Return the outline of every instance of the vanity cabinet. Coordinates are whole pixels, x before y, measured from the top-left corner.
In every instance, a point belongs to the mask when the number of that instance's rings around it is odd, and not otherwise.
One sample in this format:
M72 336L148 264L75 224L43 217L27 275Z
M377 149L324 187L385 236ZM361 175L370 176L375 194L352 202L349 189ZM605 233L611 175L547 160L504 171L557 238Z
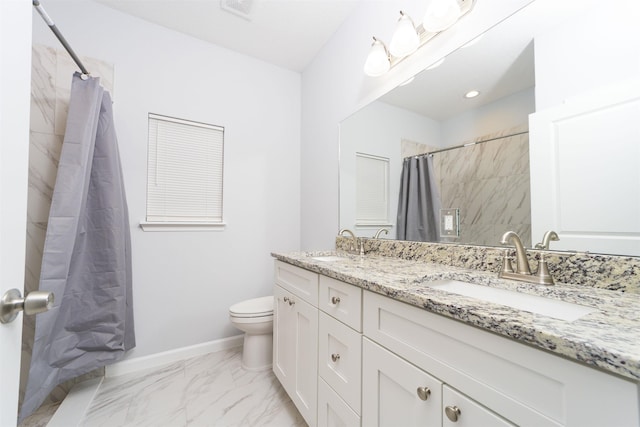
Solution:
M318 378L317 370L318 364L318 311L317 307L318 289L318 274L284 263L277 260L275 264L274 309L273 355L273 371L309 426L316 426Z
M363 415L372 412L380 412L372 398L366 396L372 386L367 383L377 368L368 367L371 351L367 339L375 342L397 357L405 360L442 383L442 424L435 421L435 425L493 425L568 426L638 426L640 410L638 383L591 368L469 325L366 290L363 296L363 333L365 337L363 385ZM450 424L444 412L448 406L457 406L461 412L457 422ZM421 386L421 380L405 387L407 392ZM392 362L383 367L398 379L401 374L389 371ZM383 425L368 422L363 419L363 425ZM482 417L477 422L474 417Z
M274 320L274 372L309 426L513 426L640 426L640 389L637 382L602 371L424 309L284 263L276 260L276 274Z

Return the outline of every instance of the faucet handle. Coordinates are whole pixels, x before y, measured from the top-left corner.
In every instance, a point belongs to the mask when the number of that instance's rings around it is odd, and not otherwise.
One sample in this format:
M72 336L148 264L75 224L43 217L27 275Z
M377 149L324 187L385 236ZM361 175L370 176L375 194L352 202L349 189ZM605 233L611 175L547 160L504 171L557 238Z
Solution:
M544 253L542 253L538 265L537 275L539 280L539 283L547 285L554 285L554 280L549 271L547 262L544 256Z
M512 273L514 272L513 267L511 262L512 258L509 255L509 254L508 250L505 250L503 256L502 273Z

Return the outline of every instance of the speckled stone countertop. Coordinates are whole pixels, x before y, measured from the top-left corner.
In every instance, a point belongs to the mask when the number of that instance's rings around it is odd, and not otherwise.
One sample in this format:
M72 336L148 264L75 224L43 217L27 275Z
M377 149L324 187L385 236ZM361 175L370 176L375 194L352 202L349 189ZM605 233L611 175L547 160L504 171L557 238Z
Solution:
M493 332L510 338L628 378L638 382L640 378L640 295L567 284L549 286L530 284L497 278L497 273L459 268L442 264L419 262L376 255L365 256L338 254L344 258L337 261L319 261L312 258L325 255L336 255L336 252L315 252L271 253L274 258L392 298ZM552 298L594 308L598 310L571 322L447 292L429 287L426 283L440 279L452 279Z

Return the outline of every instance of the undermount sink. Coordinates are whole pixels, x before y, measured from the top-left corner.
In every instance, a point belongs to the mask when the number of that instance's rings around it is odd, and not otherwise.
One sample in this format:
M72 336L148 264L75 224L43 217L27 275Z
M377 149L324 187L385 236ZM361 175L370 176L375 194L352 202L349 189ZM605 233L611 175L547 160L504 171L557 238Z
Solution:
M340 256L334 255L327 255L323 256L315 256L310 258L316 261L327 262L332 262L344 260L348 259L348 258Z
M502 305L543 315L567 321L573 321L598 310L593 308L549 298L514 291L475 284L448 279L443 279L427 283L430 287L448 292Z

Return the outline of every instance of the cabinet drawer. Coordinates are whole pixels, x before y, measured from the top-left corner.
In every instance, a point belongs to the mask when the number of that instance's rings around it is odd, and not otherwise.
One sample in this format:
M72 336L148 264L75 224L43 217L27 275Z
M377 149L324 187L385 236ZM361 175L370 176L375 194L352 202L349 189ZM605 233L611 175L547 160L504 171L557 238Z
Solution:
M318 274L277 260L275 262L275 282L279 285L316 307L318 306Z
M324 380L319 379L318 384L318 427L360 427L360 418L337 394Z
M361 335L352 329L324 313L320 312L319 318L318 367L319 374L345 401L356 413L360 413L361 397Z
M357 331L362 332L362 327L361 315L362 311L362 289L335 279L320 275L319 308L333 317L339 320Z
M477 426L490 427L514 427L514 424L510 423L488 409L444 384L443 389L443 417L442 427L473 427Z

